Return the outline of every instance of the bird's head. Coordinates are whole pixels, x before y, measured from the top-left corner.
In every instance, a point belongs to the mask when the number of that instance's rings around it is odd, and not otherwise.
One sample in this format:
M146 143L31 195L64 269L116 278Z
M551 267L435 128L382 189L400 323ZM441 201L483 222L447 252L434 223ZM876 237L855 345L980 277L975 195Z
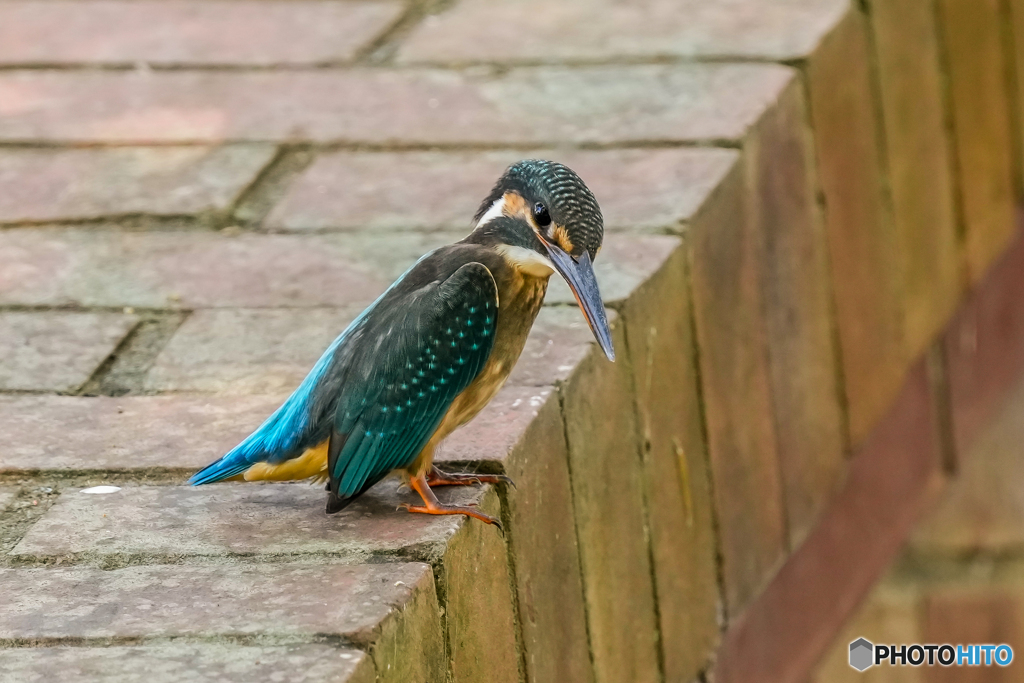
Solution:
M552 161L524 160L509 167L480 206L475 218L477 230L488 234L501 254L512 267L535 277L546 277L557 271L568 283L598 342L609 360L614 360L614 350L605 310L591 264L601 248L604 230L602 214L594 195L576 173L564 165Z

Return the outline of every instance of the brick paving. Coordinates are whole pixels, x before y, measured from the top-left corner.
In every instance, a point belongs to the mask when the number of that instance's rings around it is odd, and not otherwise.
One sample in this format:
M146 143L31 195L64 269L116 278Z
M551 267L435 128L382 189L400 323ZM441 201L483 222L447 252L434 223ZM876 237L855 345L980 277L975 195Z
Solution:
M900 395L904 374L957 307L961 272L981 273L1008 238L977 198L1008 180L976 153L990 143L958 127L985 114L970 101L989 81L953 88L958 138L926 149L935 161L957 146L964 175L984 165L965 199L969 260L954 242L953 198L935 205L941 231L922 230L914 207L960 178L952 164L934 178L910 162L923 143L909 120L945 121L937 96L907 103L891 73L899 51L889 40L897 11L865 17L846 0L645 0L639 3L472 0L437 5L385 0L1 0L0 13L0 583L0 680L170 681L647 681L696 679L762 669L745 631L801 585L802 570L832 553L828 533L860 522L856 484L872 487L878 463L903 457L904 487L878 491L876 515L900 508L899 527L870 559L881 568L909 528L906 506L922 498L933 473L928 387L920 361ZM509 383L479 417L442 446L438 461L512 475L520 487L463 489L441 494L501 516L507 534L453 517L411 516L395 507L415 497L387 479L338 516L324 516L322 488L295 483L184 487L185 477L238 442L281 402L338 332L424 252L465 235L478 202L507 163L532 155L558 158L579 171L600 200L609 232L595 269L610 311L619 363L604 363L567 287L556 280ZM990 369L948 343L956 430L974 428L977 395L998 394ZM873 109L869 31L879 39L882 117ZM919 428L907 445L890 433L905 407ZM1001 331L979 304L976 313L982 346ZM867 591L866 564L849 568L851 600ZM819 654L840 624L836 617L804 649ZM925 96L938 90L938 69L919 62Z

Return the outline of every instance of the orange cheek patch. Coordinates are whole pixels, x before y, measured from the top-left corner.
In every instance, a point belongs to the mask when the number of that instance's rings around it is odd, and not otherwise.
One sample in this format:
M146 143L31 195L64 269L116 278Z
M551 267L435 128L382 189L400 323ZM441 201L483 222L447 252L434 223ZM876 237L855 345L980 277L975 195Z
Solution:
M504 206L503 213L507 216L513 218L527 218L532 224L532 216L526 204L526 200L520 195L514 192L506 192L503 197L504 201Z
M573 253L574 246L565 227L560 225L556 225L553 232L554 238L559 247L560 247L567 253Z

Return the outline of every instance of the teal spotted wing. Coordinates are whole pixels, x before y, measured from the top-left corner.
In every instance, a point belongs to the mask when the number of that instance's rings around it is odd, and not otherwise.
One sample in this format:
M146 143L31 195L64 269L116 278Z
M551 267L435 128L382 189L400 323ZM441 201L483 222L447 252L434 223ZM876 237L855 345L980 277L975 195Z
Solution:
M410 466L436 430L453 401L481 371L492 349L497 321L497 289L490 271L482 264L473 262L462 266L442 282L434 282L409 293L374 318L373 327L365 330L360 347L352 358L337 409L329 450L330 498L327 511L336 511L395 469Z

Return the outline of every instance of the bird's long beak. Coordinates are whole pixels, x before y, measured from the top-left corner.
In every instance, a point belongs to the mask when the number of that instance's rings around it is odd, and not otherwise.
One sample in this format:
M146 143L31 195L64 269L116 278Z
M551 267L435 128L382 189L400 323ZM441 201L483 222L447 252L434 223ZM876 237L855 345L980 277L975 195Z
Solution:
M548 252L549 257L555 267L569 285L592 331L602 350L610 361L615 361L615 354L605 309L594 273L589 252L585 251L577 260L558 246L542 240Z

